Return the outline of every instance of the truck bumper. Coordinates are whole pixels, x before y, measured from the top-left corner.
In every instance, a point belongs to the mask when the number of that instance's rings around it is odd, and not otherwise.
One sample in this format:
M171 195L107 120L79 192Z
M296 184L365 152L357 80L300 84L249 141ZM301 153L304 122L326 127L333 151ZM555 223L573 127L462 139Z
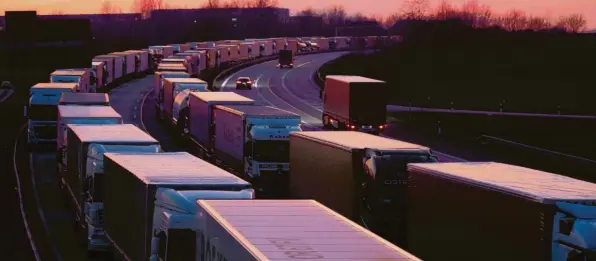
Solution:
M257 190L256 194L258 198L276 198L285 197L289 195L289 171L282 171L280 172L276 170L275 171L261 170L259 176L254 177L249 180Z

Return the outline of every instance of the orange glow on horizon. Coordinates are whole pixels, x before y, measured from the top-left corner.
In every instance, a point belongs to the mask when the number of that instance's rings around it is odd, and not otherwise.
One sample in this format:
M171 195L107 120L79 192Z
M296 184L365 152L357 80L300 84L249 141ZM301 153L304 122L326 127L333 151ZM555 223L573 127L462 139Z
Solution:
M592 0L475 0L480 4L486 4L497 13L503 13L513 9L520 10L531 15L546 16L554 19L562 15L577 13L583 14L588 21L588 28L596 28L596 1ZM295 12L307 7L322 8L334 5L343 5L348 13L360 12L366 15L386 16L399 11L404 0L375 0L376 5L366 4L360 0L327 0L323 1L317 0L278 0L280 6L288 8ZM17 1L0 1L0 11L11 10L36 10L41 14L63 13L68 14L82 14L99 12L102 1L80 0L21 0ZM200 0L164 0L165 3L177 8L195 8L200 6ZM121 8L123 12L130 12L133 0L108 0ZM451 0L452 5L459 6L468 0ZM437 6L440 0L429 0L432 7Z

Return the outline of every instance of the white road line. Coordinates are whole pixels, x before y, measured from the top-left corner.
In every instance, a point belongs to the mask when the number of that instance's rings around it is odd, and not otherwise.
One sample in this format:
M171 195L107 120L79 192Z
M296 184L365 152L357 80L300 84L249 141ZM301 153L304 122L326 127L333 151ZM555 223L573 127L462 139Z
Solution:
M301 98L297 96L286 87L285 81L286 77L292 70L293 69L290 69L282 76L281 81L282 88L291 95L297 100L303 103L308 106L313 108L322 113L323 111L311 105L307 102ZM298 67L299 67L312 62L313 61L305 63L304 63L299 66L295 66Z
M146 128L145 123L144 125L143 114L143 110L145 102L149 94L154 91L154 90L153 86L144 96L141 103L140 118L141 125L143 130L147 133L149 133Z
M15 174L15 178L17 186L17 191L19 199L20 210L24 225L25 229L29 242L32 251L36 261L41 261L40 257L29 226L25 212L22 193L20 179L17 164L17 154L18 142L20 138L21 133L26 129L27 124L24 124L16 137L13 154L13 166Z

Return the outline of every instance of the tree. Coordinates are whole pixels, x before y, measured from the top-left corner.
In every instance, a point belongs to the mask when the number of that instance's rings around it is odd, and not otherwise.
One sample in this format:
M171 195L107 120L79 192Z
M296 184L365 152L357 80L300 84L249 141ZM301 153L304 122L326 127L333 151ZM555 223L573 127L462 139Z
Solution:
M220 2L219 0L207 0L202 6L202 8L211 9L215 8L219 8L221 7Z
M535 30L541 30L546 29L552 27L552 23L547 19L542 17L537 17L533 16L527 18L527 22L526 29Z
M384 28L388 29L394 26L397 21L400 20L400 15L397 13L393 13L384 18L381 23Z
M445 20L457 18L459 18L459 11L454 8L447 0L442 0L437 7L435 13L435 17L436 19Z
M308 7L296 13L297 16L320 16L319 12L313 8L312 7Z
M278 7L279 5L279 4L278 0L253 0L247 4L247 7L252 8L267 8Z
M511 31L517 31L522 30L527 28L527 19L525 15L522 11L516 10L514 9L508 13L500 19L501 25L504 29Z
M557 23L557 27L563 28L567 31L572 32L580 32L585 30L586 28L587 22L583 15L581 14L570 14L572 15L564 16L560 17Z
M132 4L131 9L133 12L140 13L143 19L149 18L151 11L156 10L165 9L166 5L164 4L163 0L134 0Z
M104 0L101 5L100 8L100 14L109 14L122 13L122 9L114 4L108 0Z
M231 0L226 2L225 2L222 7L225 8L242 8L246 6L247 4L247 3L240 0Z
M323 17L326 22L331 25L339 25L344 24L347 16L347 14L344 7L339 5L334 5L324 11L323 13Z
M402 12L404 17L408 19L423 19L429 10L429 4L428 0L405 0L402 7Z

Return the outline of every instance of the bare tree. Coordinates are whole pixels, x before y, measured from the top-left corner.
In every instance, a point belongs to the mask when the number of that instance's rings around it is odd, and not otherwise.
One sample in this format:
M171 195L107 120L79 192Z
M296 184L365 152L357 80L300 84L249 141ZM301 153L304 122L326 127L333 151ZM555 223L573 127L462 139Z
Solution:
M208 0L200 7L203 8L210 9L217 8L221 8L221 5L219 0Z
M557 22L557 27L563 28L564 29L570 32L580 32L585 30L587 25L587 22L585 18L582 14L570 14L572 15L564 16L560 17L558 21Z
M372 20L363 14L359 12L348 17L348 20L356 22L368 21Z
M278 7L279 5L279 4L278 0L253 0L248 3L247 7L254 8L267 8Z
M132 4L131 9L132 11L137 13L141 13L141 16L145 19L149 17L151 12L151 11L156 10L165 9L166 6L163 0L134 0Z
M460 17L459 16L459 11L454 8L449 1L445 0L442 0L437 7L435 11L435 18L443 20L451 19Z
M514 31L522 30L527 28L527 19L525 15L522 11L516 10L512 10L500 19L500 23L503 28L507 30Z
M322 15L324 19L328 24L333 25L340 25L345 23L345 20L347 16L347 14L344 7L340 5L333 5L324 11Z
M229 0L231 1L226 1L222 6L222 7L227 8L242 8L248 5L247 4L247 3L243 1L239 0Z
M535 17L531 16L533 17L528 17L527 20L526 29L535 30L541 30L546 29L552 27L552 23L548 19L541 17Z
M430 5L428 0L405 0L402 7L402 12L404 17L410 19L423 19L426 15L429 10Z
M308 7L296 13L296 15L301 16L320 16L320 12L311 7Z
M384 18L381 23L383 27L387 29L393 27L398 20L400 19L400 15L397 13L393 13Z
M104 0L101 5L100 8L100 14L109 14L122 13L122 9L114 4L110 1L108 0Z

